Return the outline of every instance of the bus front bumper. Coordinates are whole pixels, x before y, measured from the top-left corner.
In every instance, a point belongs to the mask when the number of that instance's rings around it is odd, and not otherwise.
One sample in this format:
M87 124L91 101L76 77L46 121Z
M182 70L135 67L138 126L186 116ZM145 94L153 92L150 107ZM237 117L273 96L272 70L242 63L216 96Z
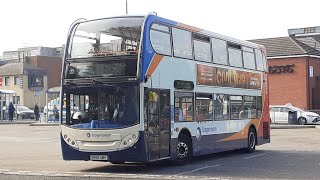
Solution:
M65 142L61 134L60 135L60 139L62 151L62 155L64 160L81 160L88 161L93 160L91 161L122 162L146 162L148 161L147 154L147 149L145 143L145 137L143 132L139 132L139 138L138 140L133 146L126 149L116 151L108 152L93 152L81 151L72 147Z

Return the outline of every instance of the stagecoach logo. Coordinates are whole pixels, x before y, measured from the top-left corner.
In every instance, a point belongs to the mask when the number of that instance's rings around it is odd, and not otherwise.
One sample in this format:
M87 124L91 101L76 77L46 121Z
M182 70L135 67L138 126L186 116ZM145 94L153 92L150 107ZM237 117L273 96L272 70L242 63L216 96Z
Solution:
M111 134L98 134L90 133L92 134L88 133L87 134L87 138L107 138L111 137Z
M201 138L201 129L199 126L196 131L196 138L199 142Z

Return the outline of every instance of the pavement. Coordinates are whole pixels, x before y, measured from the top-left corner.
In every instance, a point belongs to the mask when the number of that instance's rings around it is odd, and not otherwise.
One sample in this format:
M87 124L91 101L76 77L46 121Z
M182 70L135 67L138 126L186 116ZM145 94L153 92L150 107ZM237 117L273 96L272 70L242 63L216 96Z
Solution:
M31 126L59 126L59 122L50 122L36 121L32 119L25 119L21 120L15 120L11 121L7 120L0 120L0 125L3 124L29 124Z

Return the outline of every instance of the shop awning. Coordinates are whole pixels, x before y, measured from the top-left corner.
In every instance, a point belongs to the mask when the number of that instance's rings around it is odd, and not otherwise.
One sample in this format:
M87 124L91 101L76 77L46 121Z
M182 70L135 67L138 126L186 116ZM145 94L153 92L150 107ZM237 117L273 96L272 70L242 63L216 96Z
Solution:
M0 94L16 94L16 92L12 90L8 90L0 89Z

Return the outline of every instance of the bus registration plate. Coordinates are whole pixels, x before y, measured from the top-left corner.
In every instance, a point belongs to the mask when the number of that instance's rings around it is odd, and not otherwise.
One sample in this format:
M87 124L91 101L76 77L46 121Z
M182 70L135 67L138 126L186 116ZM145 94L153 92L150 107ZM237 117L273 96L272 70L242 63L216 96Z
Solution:
M108 156L106 155L90 155L90 160L97 161L103 161L108 160Z

